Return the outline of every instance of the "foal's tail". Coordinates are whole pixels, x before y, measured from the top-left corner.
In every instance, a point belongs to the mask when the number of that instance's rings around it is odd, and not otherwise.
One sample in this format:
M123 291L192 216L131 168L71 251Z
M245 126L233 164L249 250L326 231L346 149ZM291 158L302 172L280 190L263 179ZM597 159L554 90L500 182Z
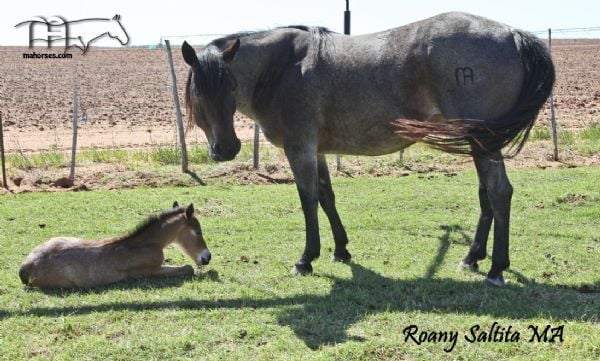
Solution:
M513 36L524 67L524 80L517 104L506 115L493 120L456 119L445 122L432 122L400 119L393 123L396 133L407 139L417 142L423 142L435 148L451 153L477 155L493 153L498 151L511 144L505 157L512 157L519 153L525 142L541 108L550 95L555 81L555 69L546 46L533 35L514 29Z

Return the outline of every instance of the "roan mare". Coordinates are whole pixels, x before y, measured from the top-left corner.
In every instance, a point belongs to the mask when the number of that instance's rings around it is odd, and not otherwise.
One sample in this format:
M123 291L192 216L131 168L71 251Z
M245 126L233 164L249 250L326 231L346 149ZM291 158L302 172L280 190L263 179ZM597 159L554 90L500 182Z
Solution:
M171 243L176 243L200 266L210 263L211 256L203 237L200 223L194 215L194 209L192 203L187 207L180 207L175 203L173 208L159 214L150 216L131 233L118 237L101 240L90 240L68 237L56 237L35 248L28 256L20 269L19 276L24 284L35 287L48 288L95 287L131 278L146 277L194 275L194 269L191 265L177 266L163 266L164 256L163 249Z
M461 265L476 270L478 261L485 258L488 234L494 222L494 241L491 267L485 282L494 285L505 285L502 272L509 267L509 218L512 187L507 177L501 150L508 146L508 155L517 154L525 142L539 111L549 96L555 80L554 68L547 47L533 35L481 17L462 13L446 13L419 22L369 35L345 36L317 27L293 26L258 32L237 33L213 41L198 53L185 41L182 47L183 58L190 67L187 81L185 99L189 121L201 127L207 136L211 158L220 162L233 159L240 150L240 142L234 130L233 115L236 109L257 122L270 142L284 149L294 175L304 214L306 227L306 247L294 270L300 273L311 273L311 262L321 254L317 213L319 202L330 222L335 242L334 260L348 261L352 258L346 247L348 239L337 209L324 154L380 155L398 151L420 141L447 152L472 155L478 173L481 213L473 244Z

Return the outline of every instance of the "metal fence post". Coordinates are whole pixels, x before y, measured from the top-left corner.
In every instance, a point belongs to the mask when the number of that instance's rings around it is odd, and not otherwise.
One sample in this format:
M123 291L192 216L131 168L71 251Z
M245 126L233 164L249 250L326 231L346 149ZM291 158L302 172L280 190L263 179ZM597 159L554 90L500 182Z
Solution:
M558 150L557 131L557 127L555 115L554 99L553 94L553 89L550 95L550 101L551 123L551 133L553 144L553 160L558 162ZM548 44L550 55L552 54L552 31L550 27L548 30Z
M2 174L3 187L8 190L7 178L6 178L5 157L5 152L4 148L3 135L2 114L0 111L0 152L1 156Z
M344 12L344 34L346 35L350 35L351 31L351 13L349 7L349 0L346 0L346 9ZM337 154L336 157L336 170L339 171L341 170L341 158L339 154Z
M188 171L188 157L185 140L185 134L184 130L181 110L178 95L176 78L171 51L170 42L167 38L165 41L166 49L172 82L172 88L173 96L175 107L178 133L181 150L182 167L182 171L187 174Z
M258 170L259 166L259 146L260 128L259 124L255 122L254 127L254 134L253 155L253 168Z
M77 143L77 139L78 117L78 77L77 68L76 66L73 84L73 109L72 113L73 125L73 135L72 144L71 161L70 174L69 179L74 182L75 172L76 153Z

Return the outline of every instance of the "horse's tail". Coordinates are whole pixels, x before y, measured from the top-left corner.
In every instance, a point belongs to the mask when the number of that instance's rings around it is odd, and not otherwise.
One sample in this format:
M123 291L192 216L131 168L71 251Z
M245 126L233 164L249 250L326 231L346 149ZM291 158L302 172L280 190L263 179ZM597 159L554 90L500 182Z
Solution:
M452 153L477 155L493 153L511 145L505 157L512 157L519 153L528 137L540 110L550 95L555 81L555 70L548 50L544 44L533 35L519 30L514 29L512 33L524 67L524 78L517 104L506 114L499 118L491 120L456 119L445 122L434 122L400 119L393 122L394 130L402 137L417 142L423 142L435 148Z

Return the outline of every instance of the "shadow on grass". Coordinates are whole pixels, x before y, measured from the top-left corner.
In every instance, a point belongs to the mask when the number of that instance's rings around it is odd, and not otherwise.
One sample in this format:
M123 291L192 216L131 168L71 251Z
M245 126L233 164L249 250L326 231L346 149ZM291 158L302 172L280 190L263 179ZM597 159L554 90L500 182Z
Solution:
M187 174L195 181L200 185L202 186L206 186L206 183L198 176L196 172L193 171L188 169L185 173Z
M22 316L57 317L63 315L78 315L114 311L159 311L165 309L203 310L226 309L270 309L276 316L280 325L291 328L298 337L311 349L317 349L324 345L340 343L350 340L363 341L347 334L347 330L354 324L372 315L390 312L414 312L450 313L514 319L549 318L556 322L572 320L583 322L596 322L600 309L600 279L583 290L561 285L546 285L529 282L522 284L510 284L501 288L486 287L482 281L463 281L447 278L433 278L450 244L450 232L463 231L453 226L445 226L438 251L427 271L426 277L407 279L389 278L355 263L338 267L350 267L353 276L349 279L325 276L333 281L330 292L325 295L306 294L287 297L239 298L210 301L202 299L181 299L174 301L142 302L119 302L80 306L58 307L35 307L29 310L15 312L0 309L0 319ZM170 279L158 283L148 282L148 288L177 286L186 279ZM146 287L146 283L133 282L112 286L119 289L130 286L134 289ZM220 281L217 273L208 272L202 277L206 280ZM99 290L91 290L83 292L103 292L110 287Z

